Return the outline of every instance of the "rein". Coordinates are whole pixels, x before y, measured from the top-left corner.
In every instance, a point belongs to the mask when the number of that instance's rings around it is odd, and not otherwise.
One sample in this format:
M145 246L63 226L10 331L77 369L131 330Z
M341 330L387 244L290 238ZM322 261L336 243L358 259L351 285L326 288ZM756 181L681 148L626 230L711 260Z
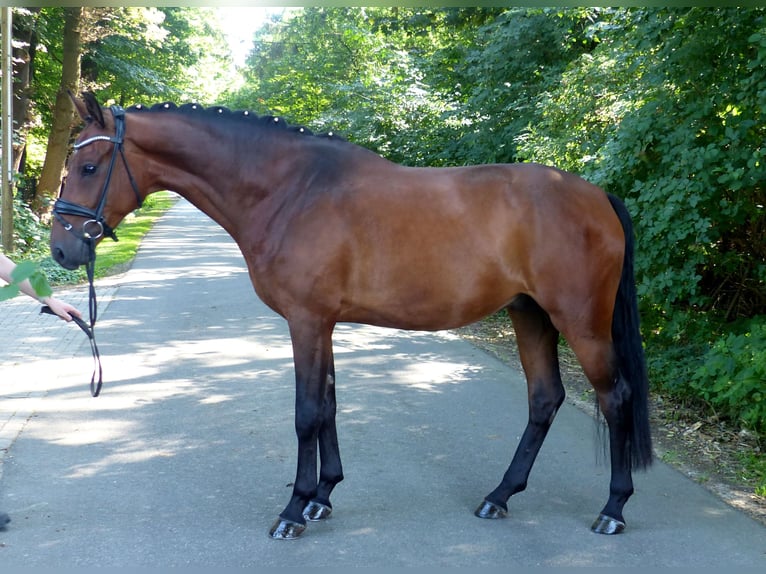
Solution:
M99 395L103 384L100 354L96 343L94 330L97 318L97 299L94 284L94 275L97 240L103 236L118 240L114 229L107 225L103 215L111 179L118 154L121 158L137 201L139 209L143 203L136 183L129 168L124 152L125 112L123 108L115 105L110 108L114 118L115 128L115 136L98 135L73 145L75 152L97 141L107 141L115 144L109 164L107 173L98 203L95 210L69 201L59 197L54 204L53 215L66 230L71 232L88 246L89 254L86 270L89 286L89 324L77 317L73 317L74 322L85 332L89 339L94 360L94 369L90 384L91 393L94 398ZM72 224L65 219L64 215L87 218L82 225L81 231L76 230ZM53 313L48 306L42 308L41 313ZM62 191L66 183L62 182Z
M94 372L90 384L91 393L93 397L99 396L102 385L102 369L100 359L100 354L96 343L92 324L90 325L80 318L71 314L72 319L88 337L90 342L94 361ZM46 305L41 308L40 314L45 314L56 315L54 311ZM98 381L96 381L96 372L98 372Z

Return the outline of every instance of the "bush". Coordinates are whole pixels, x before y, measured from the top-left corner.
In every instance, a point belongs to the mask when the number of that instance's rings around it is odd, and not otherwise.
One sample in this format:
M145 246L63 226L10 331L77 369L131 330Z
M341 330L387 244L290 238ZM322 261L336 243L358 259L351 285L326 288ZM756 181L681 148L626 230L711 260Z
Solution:
M38 249L45 235L45 231L38 216L29 208L28 204L21 199L16 197L13 202L13 226L14 232L13 236L15 245L23 254Z
M14 218L14 234L17 250L13 255L14 260L24 260L34 262L52 286L59 286L81 283L87 280L84 266L74 270L64 269L53 260L49 252L50 227L42 223L37 215L22 201L16 200ZM140 240L150 227L154 219L170 206L173 200L171 195L162 192L150 195L145 200L141 209L135 211L136 219L141 220L139 225L133 224L133 220L125 222L120 228L119 233L123 240L115 246L109 241L99 248L96 266L96 278L108 275L112 266L124 263L135 255L135 251ZM119 251L118 260L114 260L114 251Z
M702 359L702 364L691 373L689 387L701 397L722 416L738 421L759 433L766 433L766 331L766 317L761 316L746 322L744 333L730 333L716 341Z
M77 283L85 281L85 273L83 268L72 271L63 268L53 261L49 250L50 228L41 221L39 216L20 198L14 198L14 241L16 250L11 256L16 262L29 261L36 264L51 285L57 285Z
M536 107L538 120L516 139L521 156L568 169L623 198L633 216L637 241L636 268L647 359L655 390L692 403L704 402L723 417L766 433L766 357L760 348L765 346L766 280L766 131L763 115L766 104L766 13L763 9L640 8L602 11L591 27L594 31L610 27L596 47L571 62Z

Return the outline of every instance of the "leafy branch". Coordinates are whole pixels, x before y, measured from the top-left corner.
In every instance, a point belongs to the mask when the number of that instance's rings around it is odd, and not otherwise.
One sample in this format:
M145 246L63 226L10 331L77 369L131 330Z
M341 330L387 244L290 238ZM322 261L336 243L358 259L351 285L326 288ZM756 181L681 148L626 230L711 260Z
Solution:
M52 290L44 274L36 263L29 261L25 261L17 264L11 273L11 282L4 286L0 287L0 301L6 300L14 297L20 293L21 284L27 279L39 298L46 297L52 295Z

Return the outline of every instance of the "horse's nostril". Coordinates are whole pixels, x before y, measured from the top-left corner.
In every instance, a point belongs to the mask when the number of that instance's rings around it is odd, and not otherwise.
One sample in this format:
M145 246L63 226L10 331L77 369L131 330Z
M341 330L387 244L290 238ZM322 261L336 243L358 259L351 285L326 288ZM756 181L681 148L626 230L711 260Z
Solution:
M51 246L51 255L56 262L63 267L70 270L76 269L79 265L69 262L64 250L59 246Z

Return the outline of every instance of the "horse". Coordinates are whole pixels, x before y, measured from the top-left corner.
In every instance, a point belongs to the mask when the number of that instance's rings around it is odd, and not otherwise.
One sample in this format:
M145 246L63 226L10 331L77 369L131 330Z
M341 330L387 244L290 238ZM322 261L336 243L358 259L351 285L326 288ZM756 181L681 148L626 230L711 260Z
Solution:
M92 93L70 96L85 125L75 141L56 204L49 245L54 259L68 270L92 263L96 245L152 192L172 189L222 226L241 248L256 295L286 320L292 344L295 380L294 420L298 446L296 477L289 501L268 532L275 539L298 539L309 521L325 520L332 513L331 492L344 477L336 426L336 381L332 339L336 323L358 323L409 330L433 331L458 328L505 309L510 315L528 388L528 420L514 456L498 486L483 499L473 514L490 520L507 516L509 497L525 489L529 473L565 395L559 368L557 344L561 334L569 344L595 392L597 406L607 425L611 474L608 499L590 528L598 534L618 534L626 528L622 509L634 491L632 473L652 464L647 375L640 331L633 259L635 243L630 215L621 200L574 174L533 162L453 167L413 167L400 165L331 133L319 134L286 123L284 119L214 106L164 104L102 107Z

